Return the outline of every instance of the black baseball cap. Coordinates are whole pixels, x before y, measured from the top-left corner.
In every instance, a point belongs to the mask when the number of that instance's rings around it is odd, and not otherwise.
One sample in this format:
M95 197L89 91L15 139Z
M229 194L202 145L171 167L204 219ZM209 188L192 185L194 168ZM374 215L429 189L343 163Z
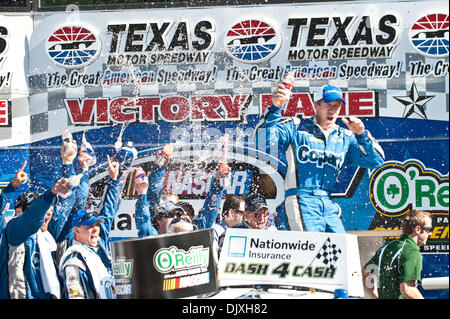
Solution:
M184 209L171 201L172 200L162 200L158 206L157 209L157 215L161 216L162 217L173 217L177 215L177 213L180 214L185 213Z
M245 210L250 212L254 212L260 210L258 209L264 208L269 209L266 202L265 198L257 194L251 194L246 198L245 203Z

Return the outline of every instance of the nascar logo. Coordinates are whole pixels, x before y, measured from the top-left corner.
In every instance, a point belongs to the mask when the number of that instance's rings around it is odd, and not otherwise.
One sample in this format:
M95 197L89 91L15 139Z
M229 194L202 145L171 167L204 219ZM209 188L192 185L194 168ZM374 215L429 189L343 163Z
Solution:
M424 55L432 57L447 57L449 53L449 14L431 14L418 19L412 26L409 33L411 42L415 49Z
M260 62L268 59L276 53L280 46L281 42L281 36L275 31L273 27L265 22L258 20L245 20L234 25L227 33L225 37L225 47L228 54L235 59L241 62L248 63Z
M78 68L83 67L94 61L100 51L100 42L92 32L85 27L77 26L65 26L55 31L48 39L46 43L46 49L49 57L54 63L65 68Z

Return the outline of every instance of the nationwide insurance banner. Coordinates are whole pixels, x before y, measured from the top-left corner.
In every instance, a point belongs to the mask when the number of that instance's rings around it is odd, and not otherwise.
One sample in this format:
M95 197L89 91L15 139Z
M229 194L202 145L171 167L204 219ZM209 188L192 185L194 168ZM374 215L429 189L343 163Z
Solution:
M95 198L100 199L107 174L105 168L106 155L114 155L113 146L123 129L123 141L132 141L139 152L135 165L147 169L156 151L169 142L177 142L164 182L164 189L176 191L181 199L191 202L199 211L210 186L211 176L223 154L222 138L226 133L230 138L228 159L233 172L232 183L225 193L246 194L257 192L265 196L273 213L282 204L284 197L283 177L286 169L279 157L256 151L253 139L254 129L260 116L271 103L271 93L286 71L295 70L296 80L291 100L283 110L283 116L312 116L314 112L312 94L317 87L330 83L343 88L347 103L341 115L362 117L366 126L383 147L387 162L376 172L346 166L339 176L334 196L342 209L342 219L347 230L396 229L403 213L413 207L433 211L435 226L425 253L448 252L448 151L448 124L448 4L442 1L412 1L404 2L362 3L292 4L236 7L73 12L34 15L35 26L27 53L29 61L28 72L31 143L30 153L31 187L40 190L49 187L60 175L59 149L63 130L68 129L79 143L84 132L96 151L98 164L91 170L91 190ZM127 180L112 232L115 238L131 238L137 235L134 219L135 192Z
M337 289L344 289L348 291L349 296L358 297L364 296L359 255L350 253L359 249L356 235L304 232L289 231L291 232L269 231L229 228L226 233L219 260L218 271L219 285L223 287L229 287L247 285L292 286L297 287L309 287L333 292Z

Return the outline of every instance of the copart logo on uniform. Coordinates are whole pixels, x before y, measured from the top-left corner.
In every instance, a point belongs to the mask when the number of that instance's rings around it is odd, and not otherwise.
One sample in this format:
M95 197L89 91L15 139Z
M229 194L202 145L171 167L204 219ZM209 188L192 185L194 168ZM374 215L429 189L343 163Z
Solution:
M48 55L53 62L58 65L65 68L80 68L85 66L94 61L100 51L100 40L87 28L80 26L66 26L56 30L48 39L46 43L46 48Z
M447 14L436 13L424 16L418 19L412 26L409 33L410 40L413 47L423 55L436 58L445 57L449 56L449 15Z
M321 150L310 149L307 145L303 145L298 148L297 153L297 158L299 162L305 163L307 162L312 163L316 163L317 167L322 167L326 164L332 166L336 168L340 168L344 161L344 154L339 154L327 151Z
M443 177L437 172L431 169L427 169L424 164L417 160L413 160L405 163L395 162L387 162L372 175L369 187L370 200L375 209L382 215L390 217L397 217L412 209L419 209L427 211L448 211L449 207L449 186L448 177Z
M241 62L248 63L260 62L268 59L278 51L281 43L281 37L271 25L263 21L254 19L256 20L247 20L239 22L232 27L230 29L225 36L225 47L228 54L235 59Z

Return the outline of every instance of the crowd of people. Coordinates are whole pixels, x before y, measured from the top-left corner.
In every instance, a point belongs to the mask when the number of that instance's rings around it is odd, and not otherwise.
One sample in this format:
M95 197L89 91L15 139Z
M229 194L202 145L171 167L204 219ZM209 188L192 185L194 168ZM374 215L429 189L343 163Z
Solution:
M57 298L80 299L115 298L111 259L110 232L118 206L122 174L133 174L134 186L138 196L135 206L136 227L140 238L159 235L213 228L214 248L217 258L227 228L243 228L265 230L294 230L345 233L340 217L340 208L329 198L336 179L344 163L374 168L382 164L384 159L382 150L358 118L343 119L346 129L338 126L336 122L340 109L345 103L340 89L332 86L323 86L315 96L316 116L312 119L282 119L280 107L289 101L291 91L280 83L272 96L273 105L267 111L256 128L256 139L261 141L260 134L264 135L265 143L262 147L267 151L275 145L281 150L282 160L286 162L285 201L279 212L270 211L265 198L259 194L239 195L224 195L225 178L229 178L230 170L226 163L214 175L202 208L197 213L190 203L179 200L177 194L163 191L163 183L170 160L170 145L157 153L147 173L140 167L132 167L128 157L125 166L119 156L107 157L107 167L109 178L100 207L95 211L88 208L89 184L89 168L92 163L92 150L82 144L79 151L75 141L64 140L61 150L62 176L51 188L42 194L26 192L13 199L14 189L27 182L26 161L17 171L13 179L0 195L0 212L4 212L14 201L15 216L6 223L4 216L0 216L0 298ZM82 172L76 175L73 162L77 156ZM79 176L76 188L70 180L73 176ZM314 151L318 158L308 157L308 152Z

